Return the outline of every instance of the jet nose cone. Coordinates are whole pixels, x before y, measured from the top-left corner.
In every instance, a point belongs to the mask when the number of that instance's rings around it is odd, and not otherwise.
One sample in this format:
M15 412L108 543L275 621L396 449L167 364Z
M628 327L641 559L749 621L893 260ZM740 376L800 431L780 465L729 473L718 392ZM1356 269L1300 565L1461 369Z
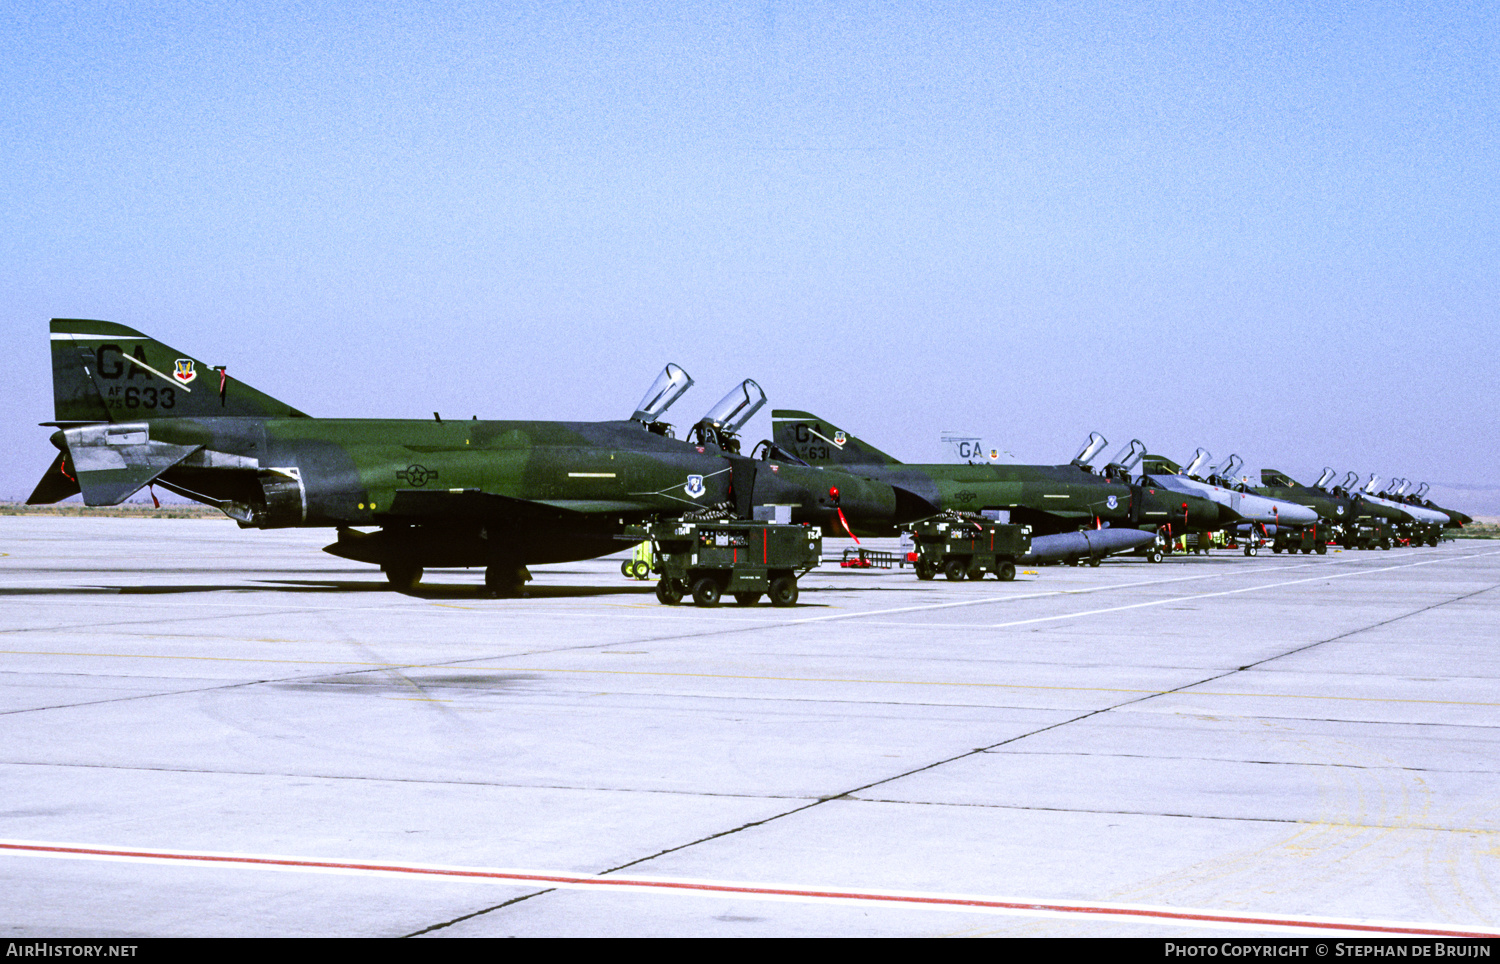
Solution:
M1316 523L1318 519L1317 511L1309 507L1287 503L1278 503L1276 507L1278 520L1281 524L1292 525L1310 525Z

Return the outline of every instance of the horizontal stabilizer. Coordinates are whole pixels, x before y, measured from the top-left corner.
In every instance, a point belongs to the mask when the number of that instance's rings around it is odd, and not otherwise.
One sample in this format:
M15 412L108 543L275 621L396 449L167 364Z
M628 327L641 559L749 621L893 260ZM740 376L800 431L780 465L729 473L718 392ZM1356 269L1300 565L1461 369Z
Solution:
M97 425L68 429L62 433L65 441L67 461L76 472L76 478L86 504L92 506L118 505L202 446L184 445L150 440L147 425L140 423L123 425Z
M52 504L77 494L81 491L79 484L70 467L65 453L60 453L39 482L27 500L27 505Z

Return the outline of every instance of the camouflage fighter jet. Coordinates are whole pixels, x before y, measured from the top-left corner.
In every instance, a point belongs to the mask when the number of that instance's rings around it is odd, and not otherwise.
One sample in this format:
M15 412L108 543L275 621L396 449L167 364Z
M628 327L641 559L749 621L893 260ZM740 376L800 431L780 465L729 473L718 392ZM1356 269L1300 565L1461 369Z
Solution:
M102 321L57 319L50 324L55 404L52 441L60 452L27 502L52 503L81 492L87 505L116 505L149 484L215 507L248 528L329 527L339 531L329 553L380 566L396 589L411 589L427 567L484 567L486 584L497 593L514 594L531 578L526 565L593 558L620 550L623 527L652 519L676 517L714 506L743 519L759 504L791 505L793 521L883 536L914 516L890 485L842 475L833 484L815 468L742 457L735 433L766 400L757 385L747 379L696 424L688 440L678 440L657 418L692 383L683 370L669 365L630 420L595 422L412 420L314 418L127 326Z
M968 464L904 464L827 421L807 412L775 409L772 414L775 445L809 464L839 469L847 473L884 482L931 506L932 514L949 510L972 512L998 509L1009 513L1010 522L1032 526L1034 538L1108 526L1120 533L1128 529L1181 531L1218 527L1220 507L1195 495L1181 495L1131 481L1130 470L1144 453L1144 446L1135 441L1100 472L1089 464L1108 442L1095 432L1074 461L1063 465Z

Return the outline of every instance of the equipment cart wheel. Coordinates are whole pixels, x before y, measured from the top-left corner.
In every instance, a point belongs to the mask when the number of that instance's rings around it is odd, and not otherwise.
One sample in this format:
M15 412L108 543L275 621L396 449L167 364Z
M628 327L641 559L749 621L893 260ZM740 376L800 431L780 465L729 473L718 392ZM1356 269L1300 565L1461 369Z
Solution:
M1002 562L996 572L997 578L1001 581L1014 581L1016 574L1016 568L1013 562Z
M633 575L637 580L644 581L648 579L651 573L651 568L649 564L643 560L635 560L633 564Z
M926 562L920 561L914 564L914 568L915 574L919 580L928 581L934 579L936 575L936 571L932 565Z
M1327 555L1327 543L1319 541L1315 548L1316 553L1320 555Z
M775 578L771 581L769 588L769 597L773 606L784 607L795 605L799 594L799 589L795 577L788 575L783 575Z
M698 579L692 586L692 591L694 602L697 606L704 607L718 606L722 589L717 580L710 576L705 576Z
M386 576L392 588L401 592L410 592L418 588L424 570L418 566L398 564L382 566L382 571Z
M946 578L951 581L960 581L964 579L967 573L967 566L964 560L957 558L950 558L943 563L943 571Z
M622 576L629 578L634 578L634 560L627 559L622 562L620 568Z
M738 605L745 606L755 605L760 599L763 593L756 591L751 592L738 592L733 594L735 600Z
M658 583L656 587L656 596L663 605L674 606L681 603L683 596L682 588L677 581L669 577L664 576Z

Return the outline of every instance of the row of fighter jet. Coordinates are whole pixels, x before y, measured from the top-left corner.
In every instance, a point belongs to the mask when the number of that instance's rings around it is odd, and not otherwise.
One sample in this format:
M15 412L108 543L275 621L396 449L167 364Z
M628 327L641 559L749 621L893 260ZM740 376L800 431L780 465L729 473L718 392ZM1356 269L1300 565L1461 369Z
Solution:
M380 566L395 588L413 588L426 568L484 567L486 585L499 594L517 593L530 577L528 564L588 559L617 551L627 528L652 520L716 513L751 519L756 505L790 506L792 522L818 525L828 534L891 535L942 512L1002 514L1033 529L1033 548L1060 560L1099 556L1156 543L1159 534L1202 533L1245 525L1276 526L1276 532L1313 532L1318 546L1333 538L1355 544L1372 519L1387 537L1431 542L1437 528L1469 521L1410 497L1384 498L1337 489L1305 491L1272 472L1262 493L1150 458L1138 441L1101 469L1091 464L1105 443L1099 435L1067 466L905 465L807 412L773 412L774 437L742 455L738 432L765 403L764 392L750 379L735 388L679 439L660 417L693 383L682 368L669 364L629 419L594 422L356 419L315 418L229 376L224 366L211 366L127 326L95 320L53 319L50 333L55 412L51 440L59 453L27 501L48 504L80 493L88 505L115 505L152 485L219 508L246 528L330 527L338 534L326 552Z
M1108 440L1094 432L1071 464L1054 466L986 464L981 457L966 465L905 465L832 424L804 411L773 412L776 444L811 465L820 465L908 487L945 511L1002 510L1044 535L1081 524L1120 529L1119 549L1133 548L1131 531L1150 530L1168 547L1176 536L1201 536L1222 530L1236 534L1252 556L1264 540L1274 548L1326 552L1328 544L1360 548L1437 544L1440 531L1473 521L1466 514L1438 507L1424 498L1427 485L1406 496L1407 482L1377 493L1375 476L1360 490L1353 472L1340 485L1329 485L1336 472L1327 468L1314 486L1300 485L1278 470L1262 469L1262 485L1254 487L1239 476L1243 461L1232 455L1220 467L1203 470L1210 456L1201 448L1186 467L1150 453L1135 439L1100 468L1094 464Z

